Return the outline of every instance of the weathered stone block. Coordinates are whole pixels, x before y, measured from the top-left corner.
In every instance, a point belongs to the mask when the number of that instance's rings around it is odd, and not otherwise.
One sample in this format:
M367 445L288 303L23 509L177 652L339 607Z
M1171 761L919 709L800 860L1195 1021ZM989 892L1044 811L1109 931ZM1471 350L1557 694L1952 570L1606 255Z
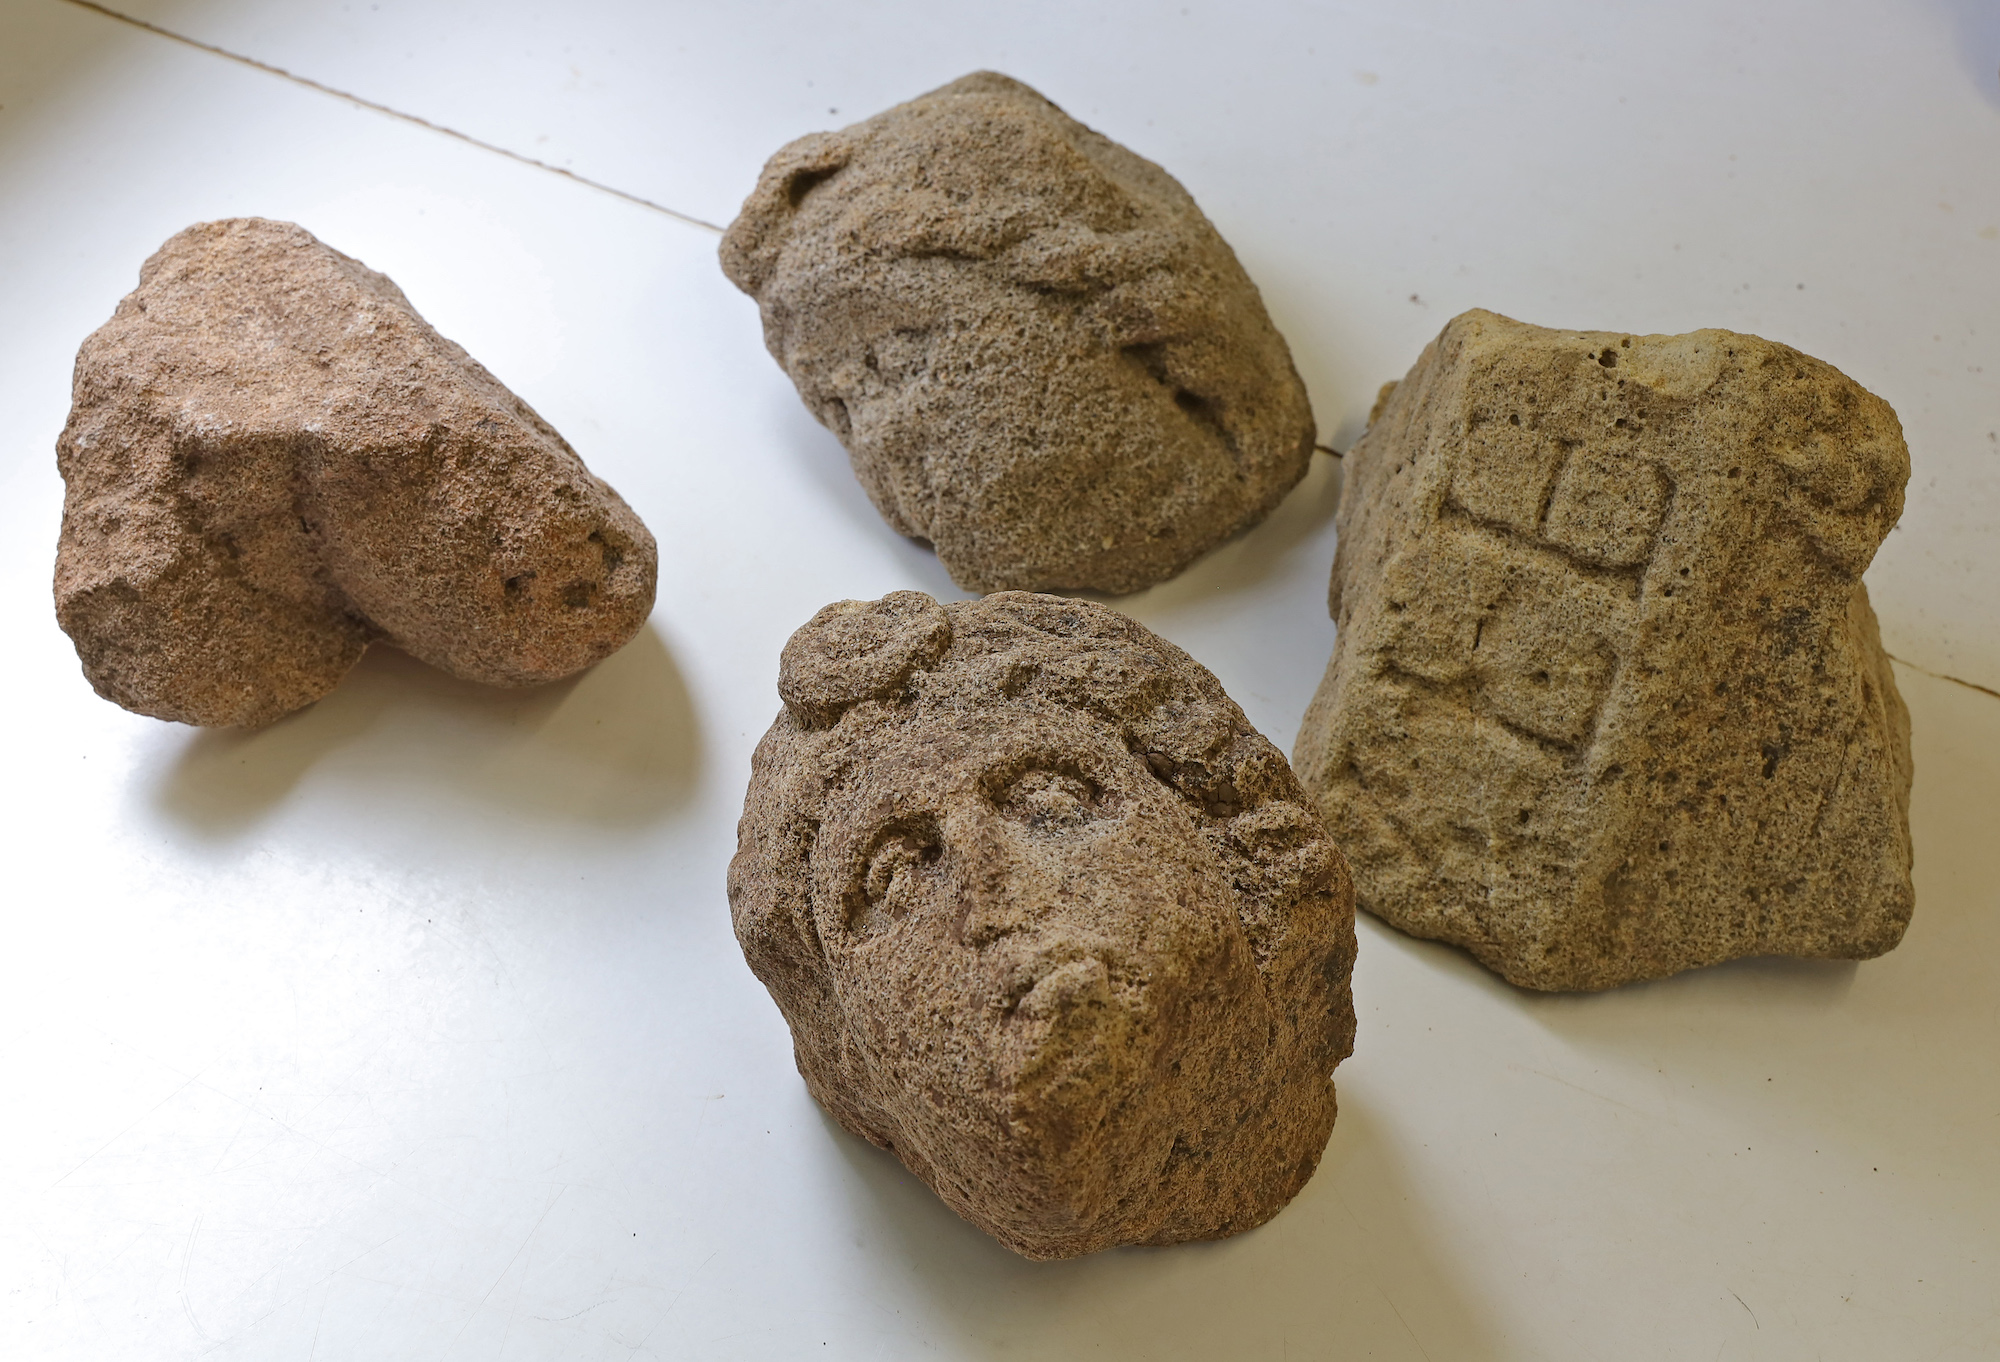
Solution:
M644 624L654 599L657 547L638 517L536 413L418 315L392 282L288 223L240 219L199 224L174 236L144 265L139 286L79 350L72 411L56 450L67 489L55 577L56 611L98 693L142 714L200 725L261 725L308 704L332 688L376 637L467 680L521 686L572 674L614 651Z
M1515 983L1546 989L1596 989L1756 953L1866 959L1896 945L1911 915L1908 725L1860 575L1900 512L1909 459L1892 409L1829 366L1772 341L1715 330L1673 337L1546 331L1478 310L1453 320L1386 400L1347 459L1331 598L1339 640L1294 752L1298 771L1353 865L1359 905L1410 933L1457 943Z

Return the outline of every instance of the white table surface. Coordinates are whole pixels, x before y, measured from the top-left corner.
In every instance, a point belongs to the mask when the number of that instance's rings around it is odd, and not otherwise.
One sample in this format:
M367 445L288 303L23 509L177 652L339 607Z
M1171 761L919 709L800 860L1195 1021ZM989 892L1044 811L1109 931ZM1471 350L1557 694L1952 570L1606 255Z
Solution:
M127 0L129 14L706 220L726 222L769 152L985 65L1009 71L1179 175L1238 249L1294 348L1325 433L1344 447L1371 397L1453 313L1476 304L1545 324L1661 332L1720 325L1780 338L1835 363L1898 408L1914 455L1909 509L1869 576L1915 725L1917 918L1900 949L1870 964L1747 961L1593 997L1518 992L1455 952L1364 922L1355 985L1362 1026L1322 1171L1276 1221L1233 1241L1030 1265L957 1219L891 1159L838 1132L803 1092L780 1018L736 951L721 890L752 744L774 714L777 649L821 603L909 587L958 596L932 557L888 532L762 347L754 306L721 277L704 227L59 0L0 0L0 733L0 1358L126 1359L1100 1358L1961 1359L2000 1357L2000 706L2000 537L2000 12L1991 0L1026 5ZM293 219L396 279L424 314L555 422L661 540L660 602L648 631L589 675L532 693L486 692L379 649L320 705L257 734L203 733L126 714L92 695L53 619L48 584L62 491L52 458L74 354L162 239L192 221L243 213ZM1268 522L1168 584L1117 604L1208 663L1264 732L1287 749L1333 641L1323 604L1338 473L1326 459Z

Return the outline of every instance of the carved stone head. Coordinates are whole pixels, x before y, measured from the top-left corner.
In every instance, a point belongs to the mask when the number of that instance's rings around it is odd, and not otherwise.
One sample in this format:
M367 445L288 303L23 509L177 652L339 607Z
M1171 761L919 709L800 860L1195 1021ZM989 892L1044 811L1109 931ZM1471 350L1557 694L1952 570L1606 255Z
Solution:
M791 1023L799 1066L816 1098L847 1128L893 1151L960 1213L1025 1255L1058 1258L1130 1241L1163 1243L1235 1233L1273 1216L1311 1175L1335 1117L1331 1070L1352 1049L1352 895L1345 865L1279 752L1254 731L1207 670L1135 622L1086 602L1014 592L949 606L905 592L825 608L785 648L779 685L786 707L758 749L729 886L736 930L750 963Z
M1307 471L1316 430L1304 387L1249 275L1188 193L1161 168L1077 122L1029 87L999 74L981 71L838 132L808 134L775 153L720 245L723 270L759 303L768 347L817 418L840 438L865 489L892 528L931 544L956 582L969 590L1138 590L1167 577L1269 512Z

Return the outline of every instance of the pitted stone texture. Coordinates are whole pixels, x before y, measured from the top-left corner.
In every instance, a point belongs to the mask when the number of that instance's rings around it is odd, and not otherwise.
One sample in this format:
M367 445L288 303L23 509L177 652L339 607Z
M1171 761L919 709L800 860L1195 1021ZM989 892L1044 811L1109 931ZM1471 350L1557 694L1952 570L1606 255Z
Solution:
M332 688L376 637L465 679L513 687L570 675L616 650L645 622L653 600L657 547L640 520L529 407L421 318L392 282L288 223L240 219L195 225L172 238L142 268L140 285L79 351L71 415L57 447L67 491L55 579L57 614L98 693L140 713L201 725L261 725L310 703Z
M720 248L724 271L760 304L768 346L817 417L840 437L869 496L894 529L932 544L956 583L969 590L1082 588L1130 593L1172 575L1230 535L1260 521L1305 473L1314 443L1314 420L1286 346L1233 253L1180 185L1158 167L1074 121L1030 88L996 73L977 73L842 131L801 137L773 156Z
M1427 349L1346 459L1331 605L1339 626L1334 657L1302 727L1294 761L1353 865L1360 905L1406 931L1459 944L1514 983L1542 989L1597 989L1757 953L1867 959L1896 945L1912 913L1908 723L1860 576L1901 510L1909 459L1893 410L1826 364L1757 337L1711 330L1676 337L1549 331L1476 310L1455 319Z
M1255 732L1206 669L1138 624L1092 603L1016 592L950 606L904 591L875 602L842 602L822 610L786 646L780 686L787 705L758 747L728 887L736 931L751 966L790 1022L798 1066L815 1098L849 1130L891 1150L960 1214L1027 1257L1065 1257L1127 1242L1166 1243L1238 1233L1274 1216L1313 1173L1336 1116L1331 1072L1352 1048L1353 891L1342 859L1281 754Z

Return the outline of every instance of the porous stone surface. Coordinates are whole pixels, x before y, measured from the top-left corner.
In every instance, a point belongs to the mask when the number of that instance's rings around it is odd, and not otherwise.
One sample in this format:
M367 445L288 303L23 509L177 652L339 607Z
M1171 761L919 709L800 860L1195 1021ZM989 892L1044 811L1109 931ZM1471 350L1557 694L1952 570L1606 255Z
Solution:
M1160 168L1076 122L1029 87L995 73L977 73L841 131L804 136L773 156L720 247L726 274L759 302L768 346L817 418L840 437L875 507L897 531L931 543L955 582L969 591L1075 589L1132 592L1172 575L1225 538L1261 520L1305 473L1314 443L1314 420L1288 351L1240 263L1185 190Z
M1066 1257L1126 1242L1164 1243L1234 1234L1274 1216L1312 1175L1336 1117L1332 1070L1352 1049L1353 890L1341 857L1286 763L1198 663L1130 619L1092 603L1018 592L948 606L902 591L875 602L844 601L821 610L784 648L779 688L786 706L758 747L728 887L736 931L747 958L790 1022L798 1066L815 1098L847 1129L893 1152L960 1214L1029 1258Z
M511 687L565 677L615 651L645 622L653 600L657 547L641 521L548 424L461 349L428 326L392 282L288 223L239 218L196 225L176 235L145 263L138 287L78 352L71 413L56 450L67 489L55 577L56 612L97 692L139 713L200 725L262 725L321 697L378 637L462 678Z
M1332 595L1338 644L1295 747L1295 764L1352 863L1360 905L1406 931L1459 944L1514 983L1542 989L1597 989L1753 954L1867 959L1896 945L1912 913L1908 723L1860 576L1900 513L1910 462L1894 411L1833 368L1781 344L1715 329L1672 337L1548 330L1475 310L1454 320L1425 351L1346 459Z

